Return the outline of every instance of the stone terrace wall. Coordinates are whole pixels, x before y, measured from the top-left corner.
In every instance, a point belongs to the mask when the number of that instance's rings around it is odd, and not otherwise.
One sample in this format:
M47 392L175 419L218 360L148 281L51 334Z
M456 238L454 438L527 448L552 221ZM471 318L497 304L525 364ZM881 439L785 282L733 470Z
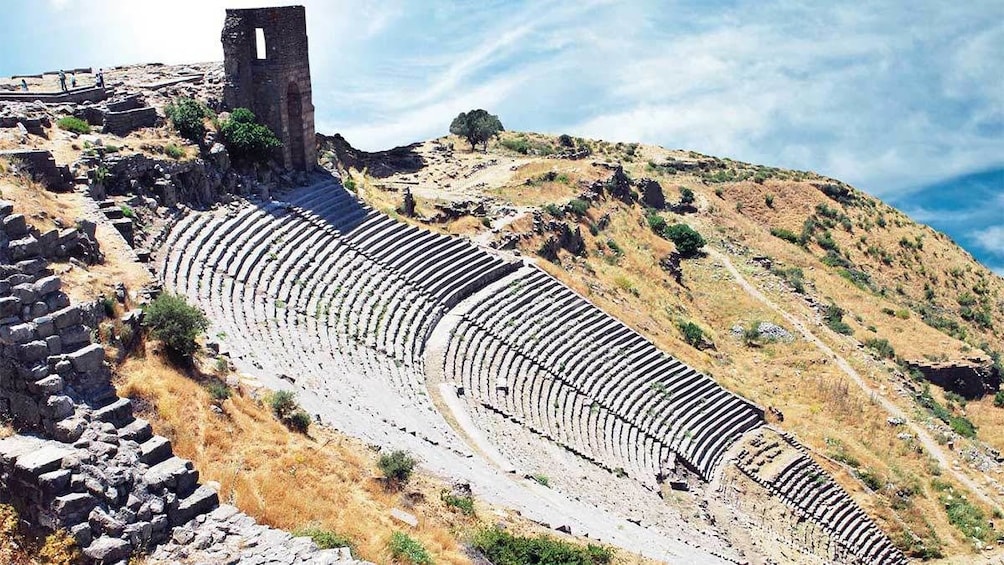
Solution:
M137 552L157 551L153 562L223 563L227 562L332 564L351 561L345 550L320 550L309 540L261 526L232 507L218 506L217 486L200 484L192 462L174 456L169 439L154 435L148 422L133 417L131 402L116 395L102 345L91 342L91 334L102 314L97 305L72 305L48 265L40 244L10 203L0 203L0 414L22 432L0 441L0 502L13 503L28 521L44 528L69 530L89 561L105 564L124 563ZM127 317L138 324L140 316L134 312Z
M147 127L152 127L158 124L159 118L155 108L151 107L143 107L122 111L109 111L104 116L104 132L113 134L123 136L136 129Z
M0 93L0 101L17 102L21 101L26 102L38 101L55 104L68 103L96 102L106 99L108 94L105 88L101 87L90 87L77 89L66 92L4 92Z

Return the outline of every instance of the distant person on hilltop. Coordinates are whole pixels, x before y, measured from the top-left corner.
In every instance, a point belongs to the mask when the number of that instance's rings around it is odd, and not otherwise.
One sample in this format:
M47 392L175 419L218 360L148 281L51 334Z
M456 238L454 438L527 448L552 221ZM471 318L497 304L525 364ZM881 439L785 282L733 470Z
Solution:
M103 88L105 86L104 83L104 79L103 70L99 68L97 73L96 76L96 85Z
M66 75L64 71L60 70L58 74L59 81L60 85L62 91L65 92L67 91L66 80Z
M71 75L71 88L76 88L77 86L77 80L75 76L75 74Z
M26 80L23 78L22 77L21 83L21 87L23 91L27 92L28 90L28 86Z

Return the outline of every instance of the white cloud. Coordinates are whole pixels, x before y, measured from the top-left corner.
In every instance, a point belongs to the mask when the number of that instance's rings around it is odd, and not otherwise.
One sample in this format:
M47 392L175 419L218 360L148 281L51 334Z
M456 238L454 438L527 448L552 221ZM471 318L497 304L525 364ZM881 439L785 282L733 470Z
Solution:
M973 238L980 247L993 254L1004 257L1004 225L995 225L977 231L972 234Z

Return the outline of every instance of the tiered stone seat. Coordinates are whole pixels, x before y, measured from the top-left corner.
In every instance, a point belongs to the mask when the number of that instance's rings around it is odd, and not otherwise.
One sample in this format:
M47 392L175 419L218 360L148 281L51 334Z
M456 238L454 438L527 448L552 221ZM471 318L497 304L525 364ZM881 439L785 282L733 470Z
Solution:
M560 438L568 447L609 467L636 468L654 477L668 447L702 476L708 478L728 447L745 432L763 424L762 410L656 349L649 341L539 270L527 269L521 275L512 277L508 289L469 307L451 345L451 368L476 400L510 416L526 420L527 424L553 438ZM500 387L531 399L532 405L519 407L508 398L497 395ZM511 362L514 357L526 358L522 365ZM555 402L562 416L553 416Z
M830 532L835 540L847 551L867 563L904 564L908 561L866 514L828 474L805 453L804 448L792 438L778 435L778 440L769 440L757 435L746 443L735 459L735 465L749 477Z
M422 409L395 415L396 428L418 430L431 442L456 442L445 423L431 430L426 414L431 409L425 396L421 363L426 340L449 305L516 268L518 264L459 240L412 227L365 207L341 187L328 180L290 193L285 199L257 203L237 202L214 212L191 213L177 221L165 240L166 253L160 267L166 287L184 294L205 309L213 323L211 333L222 335L230 354L268 375L282 376L299 386L326 382L331 374L358 375L362 387L385 386L366 382L376 377ZM364 408L377 416L376 406Z

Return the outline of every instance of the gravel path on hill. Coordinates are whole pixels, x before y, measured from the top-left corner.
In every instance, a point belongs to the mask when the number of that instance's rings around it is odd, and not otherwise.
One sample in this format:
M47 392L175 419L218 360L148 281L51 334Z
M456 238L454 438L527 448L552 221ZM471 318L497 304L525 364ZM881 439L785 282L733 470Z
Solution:
M869 385L844 357L840 356L820 339L814 335L803 321L794 315L784 310L747 281L726 255L717 250L706 248L707 252L722 263L747 294L763 303L776 312L797 329L805 339L811 342L823 353L834 360L839 368L852 379L863 392L875 401L893 417L902 419L913 432L924 447L942 466L981 500L997 509L1000 505L968 476L953 467L950 457L928 433L921 423L914 421L909 414Z

